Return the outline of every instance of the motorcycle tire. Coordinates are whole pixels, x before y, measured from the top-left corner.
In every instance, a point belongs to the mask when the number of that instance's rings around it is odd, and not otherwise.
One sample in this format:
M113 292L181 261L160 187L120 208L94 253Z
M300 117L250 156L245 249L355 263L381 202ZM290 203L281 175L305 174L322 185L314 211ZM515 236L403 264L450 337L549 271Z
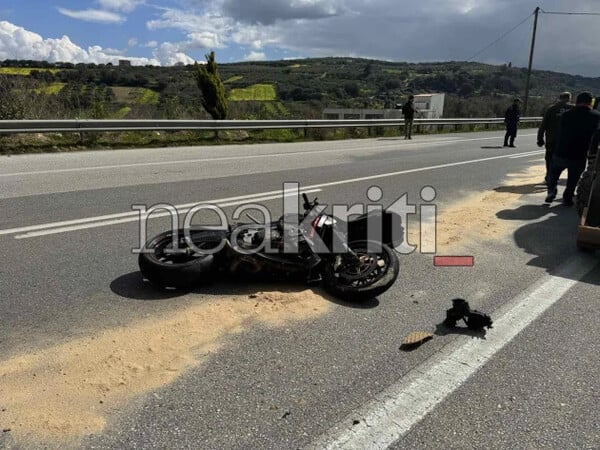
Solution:
M381 251L377 253L368 252L368 241L357 241L349 244L349 247L361 257L366 258L372 263L375 256L377 260L378 267L381 260L386 265L376 273L374 278L370 279L366 279L356 278L360 274L352 273L347 275L352 275L356 282L349 283L344 279L343 274L334 270L333 264L327 266L323 272L324 287L327 292L337 298L353 302L362 302L370 300L380 295L389 289L396 280L399 274L399 260L393 249L384 244L381 244ZM372 271L366 274L372 276Z
M152 252L139 254L138 261L139 267L143 277L156 286L163 288L172 288L179 289L190 288L200 283L208 278L208 274L213 270L215 255L209 254L169 255L164 253L164 250L172 246L173 230L169 230L158 235L148 241L144 248ZM192 231L190 236L193 243L199 248L214 248L226 237L224 233L209 231ZM182 248L185 244L185 237L183 229L178 229L176 234Z

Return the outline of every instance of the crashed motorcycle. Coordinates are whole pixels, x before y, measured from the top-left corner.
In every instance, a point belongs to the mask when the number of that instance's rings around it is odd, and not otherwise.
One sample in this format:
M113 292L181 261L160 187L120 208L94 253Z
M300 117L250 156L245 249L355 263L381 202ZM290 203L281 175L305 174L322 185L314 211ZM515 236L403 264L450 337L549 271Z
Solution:
M219 230L202 227L166 231L148 240L139 256L139 267L145 279L162 288L190 288L198 284L216 279L220 275L246 277L250 279L287 279L300 280L312 286L320 285L331 295L347 301L364 301L377 297L390 288L399 275L399 260L393 248L402 242L402 226L399 215L386 211L370 212L346 221L341 221L330 215L313 212L318 205L317 198L311 202L304 193L304 213L293 217L283 216L276 222L264 224L249 216L255 223L238 223Z

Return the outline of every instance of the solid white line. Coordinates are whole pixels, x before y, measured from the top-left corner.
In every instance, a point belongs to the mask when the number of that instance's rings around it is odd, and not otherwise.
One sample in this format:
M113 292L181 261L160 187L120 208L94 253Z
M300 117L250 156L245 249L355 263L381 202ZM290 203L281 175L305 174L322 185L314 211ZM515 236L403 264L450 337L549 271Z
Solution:
M130 212L113 214L65 221L0 230L0 235L6 235L20 233L28 233L23 237L33 237L29 232L60 227L65 227L65 231L73 231L81 229L78 225L89 223L97 223L97 225L86 228L92 228L117 224L131 222L131 217L138 218L138 211L132 211ZM327 187L385 178L406 174L471 164L509 158L513 155L502 155L497 156L425 167L375 175L312 185L303 187L303 190L320 189ZM250 200L256 197L261 196L281 193L281 191L271 191L262 193L205 202L199 202L181 205L177 205L176 208L182 208L191 207L201 203L210 203L217 204L223 201L242 199ZM71 225L77 225L77 227L71 227Z
M79 219L29 226L0 230L0 235L14 234L19 233L75 225L93 222L106 222L121 218L135 217L139 217L139 211L131 211L129 212L112 214ZM249 201L259 197L278 194L281 196L282 190L231 197L197 202L178 205L173 205L177 209L189 208L201 203L210 204L219 204L223 202L227 202L241 200ZM114 223L124 223L129 220L122 222L114 221Z
M515 155L510 157L510 159L515 159L527 157L545 153L545 151L533 151L525 154Z
M545 275L525 293L514 299L499 310L493 326L484 340L463 337L452 347L442 349L446 354L432 356L429 361L414 369L398 383L390 387L366 406L348 416L346 420L319 439L313 446L319 449L343 449L348 450L385 449L398 440L419 422L450 394L458 388L516 336L562 297L599 263L593 255L577 255L552 275ZM352 426L352 420L357 417L361 419L359 424Z
M223 157L182 160L139 163L121 164L75 168L55 169L40 171L31 171L0 174L0 177L11 177L75 172L84 171L106 170L127 168L140 167L172 165L238 160L254 159L287 156L293 156L324 153L343 152L351 150L364 150L369 148L363 146L354 148L348 147L325 150L295 151L267 154L246 155ZM498 139L498 137L487 137L483 138L463 139L418 141L407 143L402 143L401 147L417 146L426 144L431 145L435 145L466 142L484 140ZM385 147L396 146L400 143L395 141L394 143L378 145L377 149Z
M367 181L389 177L438 169L458 166L490 161L494 160L510 158L511 155L500 155L502 156L497 156L477 159L473 160L442 164L433 166L426 167L388 173L362 177L358 178L343 180L315 185L306 186L307 189L319 187L320 188L358 182Z
M16 235L14 239L24 239L81 230L126 223L135 222L140 220L139 212L136 212L136 216L123 219L117 219L70 226L66 226L57 228L53 228L40 231L31 231L25 234ZM267 196L247 198L229 202L215 203L203 202L192 204L182 208L178 207L176 208L179 215L185 214L195 206L201 204L207 204L224 207L234 206L251 202L267 201L282 198L284 192L279 192L278 194ZM171 216L168 212L151 214L147 219L152 219ZM313 189L302 192L306 193L311 193L320 192L322 189Z

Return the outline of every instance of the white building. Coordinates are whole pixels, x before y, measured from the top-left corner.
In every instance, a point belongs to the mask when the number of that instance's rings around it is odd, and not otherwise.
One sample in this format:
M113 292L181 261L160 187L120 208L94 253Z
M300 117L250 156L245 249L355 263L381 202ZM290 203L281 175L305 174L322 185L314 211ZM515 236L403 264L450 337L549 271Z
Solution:
M401 110L401 105L396 109L363 109L341 108L327 108L323 110L323 119L327 120L362 119L401 119L403 116ZM414 96L414 103L417 110L416 118L438 118L443 117L445 94L441 93L434 93L430 94L419 94Z
M430 94L419 94L414 96L414 104L419 113L416 117L425 118L439 118L443 117L445 94L441 93L432 93Z

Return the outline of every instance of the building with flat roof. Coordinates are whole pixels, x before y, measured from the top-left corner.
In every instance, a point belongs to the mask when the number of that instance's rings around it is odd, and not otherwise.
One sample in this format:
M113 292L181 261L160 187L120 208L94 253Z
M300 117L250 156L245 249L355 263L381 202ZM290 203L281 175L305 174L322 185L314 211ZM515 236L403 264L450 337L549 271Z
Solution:
M399 104L396 109L371 109L349 108L324 108L322 115L323 119L328 120L377 119L402 119L403 117L401 110L403 104ZM426 118L433 119L443 117L445 94L441 93L432 93L430 94L418 94L414 96L414 103L417 110L416 118Z

